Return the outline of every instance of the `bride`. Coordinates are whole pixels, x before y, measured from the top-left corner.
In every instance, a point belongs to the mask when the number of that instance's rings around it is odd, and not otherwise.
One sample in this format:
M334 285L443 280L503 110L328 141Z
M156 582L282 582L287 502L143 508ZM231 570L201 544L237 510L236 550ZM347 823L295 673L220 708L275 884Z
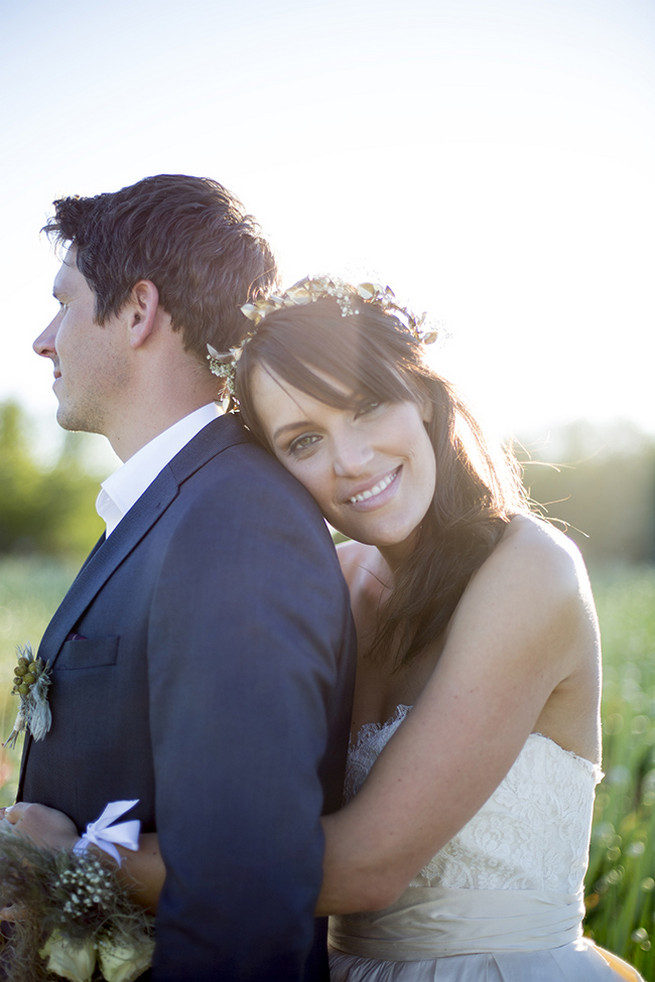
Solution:
M639 977L633 970L582 937L583 895L595 784L600 780L600 641L591 590L580 554L568 538L531 514L512 460L493 455L477 424L449 384L426 365L421 323L397 305L390 290L365 284L358 288L327 279L302 281L287 294L243 309L256 328L240 349L234 389L246 425L314 496L329 523L352 540L339 547L360 643L344 809L325 819L326 850L319 912L330 914L331 972L334 982L512 980L596 980Z
M210 351L210 369L224 379L250 430L313 495L329 523L350 539L339 548L358 632L359 654L344 809L325 818L324 879L316 913L329 914L332 982L598 982L640 978L629 966L582 936L583 895L595 786L600 779L600 646L593 600L583 561L573 543L531 512L513 459L491 452L479 427L449 383L426 365L423 326L384 289L323 279L303 281L286 294L243 308L254 327L239 349L224 356ZM79 834L65 818L40 805L18 803L5 816L21 833L70 848ZM141 901L154 907L164 874L154 836L126 858L126 875L142 882Z

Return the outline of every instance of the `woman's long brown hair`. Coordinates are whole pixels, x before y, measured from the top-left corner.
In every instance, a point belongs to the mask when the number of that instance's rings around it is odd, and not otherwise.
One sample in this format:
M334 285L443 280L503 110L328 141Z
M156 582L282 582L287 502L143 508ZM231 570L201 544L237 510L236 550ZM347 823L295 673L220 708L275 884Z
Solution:
M509 451L493 452L477 422L449 382L438 375L425 363L425 347L399 320L369 304L361 303L359 313L343 317L335 300L327 299L269 314L245 345L238 366L235 385L243 421L256 437L270 449L252 398L251 379L256 364L283 381L331 406L343 408L371 398L385 402L411 401L432 407L431 420L425 424L436 458L436 486L431 506L420 527L417 544L411 557L394 569L394 588L382 606L372 654L386 659L393 650L395 666L406 664L442 635L471 577L493 550L513 514L529 511L517 461Z

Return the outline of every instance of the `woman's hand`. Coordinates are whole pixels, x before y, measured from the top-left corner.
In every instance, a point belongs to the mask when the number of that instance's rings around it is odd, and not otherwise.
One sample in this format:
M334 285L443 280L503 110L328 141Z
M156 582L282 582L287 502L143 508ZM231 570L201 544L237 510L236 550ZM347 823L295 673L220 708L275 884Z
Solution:
M72 849L79 836L76 826L64 813L40 804L20 802L5 808L0 808L0 829L10 829L12 833L31 840L38 846L55 851ZM0 920L9 922L22 920L26 915L25 909L19 906L9 906L0 910Z
M14 833L30 839L38 846L55 851L64 850L71 851L80 838L80 834L72 820L58 810L37 803L19 802L6 808L0 808L0 828L10 826ZM156 908L165 877L165 868L159 852L158 836L153 832L139 836L139 848L136 852L117 846L121 859L121 864L117 871L118 878L136 903L153 912ZM94 845L89 845L89 851L112 869L116 869L115 861L105 852Z
M36 845L56 851L63 850L71 850L79 838L79 832L70 818L60 811L41 804L20 801L11 806L0 809L0 820L11 826L15 834L31 839Z

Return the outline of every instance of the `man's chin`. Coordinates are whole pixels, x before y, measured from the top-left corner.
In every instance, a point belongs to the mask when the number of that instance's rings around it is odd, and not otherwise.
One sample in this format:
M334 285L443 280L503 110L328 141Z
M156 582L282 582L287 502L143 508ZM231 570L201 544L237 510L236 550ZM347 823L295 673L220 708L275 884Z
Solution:
M57 422L62 429L71 432L97 432L99 431L89 426L89 423L83 418L73 413L60 404L57 411L56 416Z

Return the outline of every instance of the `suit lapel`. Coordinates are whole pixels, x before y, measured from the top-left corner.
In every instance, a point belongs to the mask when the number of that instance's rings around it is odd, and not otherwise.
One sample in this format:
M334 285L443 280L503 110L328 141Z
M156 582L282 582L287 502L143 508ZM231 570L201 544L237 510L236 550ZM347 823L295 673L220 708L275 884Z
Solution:
M169 471L165 469L128 512L108 539L102 538L79 572L49 624L42 638L40 649L41 657L54 663L64 642L84 611L114 571L152 526L177 494L178 487Z
M177 495L181 484L211 459L229 446L249 441L245 431L233 417L219 417L200 431L160 473L122 520L109 538L101 538L81 569L44 633L39 650L41 657L53 665L64 642L85 610L113 572L159 519Z

